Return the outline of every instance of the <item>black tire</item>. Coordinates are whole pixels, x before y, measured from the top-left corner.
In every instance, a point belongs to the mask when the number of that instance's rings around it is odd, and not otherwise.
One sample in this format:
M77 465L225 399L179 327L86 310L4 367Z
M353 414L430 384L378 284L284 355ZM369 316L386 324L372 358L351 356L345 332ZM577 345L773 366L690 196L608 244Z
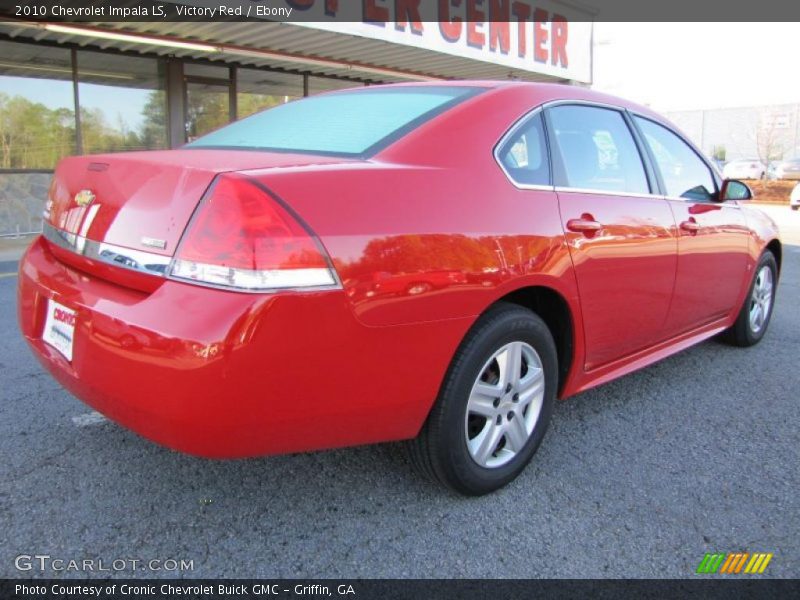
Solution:
M766 250L762 255L755 269L753 278L747 294L736 320L732 326L722 334L722 340L730 344L741 347L748 347L757 344L763 337L767 331L774 307L778 278L777 262L771 251ZM772 275L772 292L766 319L758 330L753 329L750 318L750 311L753 304L753 293L759 273L765 267L769 268Z
M792 205L791 208L794 211L798 211L796 210L800 209L800 205Z
M504 486L518 476L533 456L545 435L553 409L558 383L557 352L553 338L545 322L531 311L514 304L498 303L477 321L458 348L446 375L436 402L418 437L406 443L410 461L421 474L461 494L475 496L486 494ZM504 465L489 468L480 465L472 457L467 446L468 434L466 429L467 405L473 387L489 361L496 352L512 342L522 342L533 349L541 362L541 371L544 376L544 389L540 412L531 432L519 451ZM501 445L506 443L506 438L501 438Z

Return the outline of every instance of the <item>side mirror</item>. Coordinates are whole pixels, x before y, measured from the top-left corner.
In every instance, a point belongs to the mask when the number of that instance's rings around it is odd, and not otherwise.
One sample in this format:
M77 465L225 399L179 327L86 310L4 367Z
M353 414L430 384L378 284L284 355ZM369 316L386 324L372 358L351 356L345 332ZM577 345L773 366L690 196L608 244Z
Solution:
M720 192L720 201L734 201L749 200L753 198L754 196L752 191L748 185L741 181L733 179L724 179Z

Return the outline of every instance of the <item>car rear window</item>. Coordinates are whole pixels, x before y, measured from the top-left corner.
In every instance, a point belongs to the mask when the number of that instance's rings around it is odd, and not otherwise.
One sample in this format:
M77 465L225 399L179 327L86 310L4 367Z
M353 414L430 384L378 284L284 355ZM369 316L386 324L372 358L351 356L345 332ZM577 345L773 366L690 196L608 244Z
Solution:
M484 88L472 87L423 86L366 90L353 90L313 96L274 107L223 127L188 144L185 148L222 148L294 152L348 156L369 156L406 134L421 124L480 92Z

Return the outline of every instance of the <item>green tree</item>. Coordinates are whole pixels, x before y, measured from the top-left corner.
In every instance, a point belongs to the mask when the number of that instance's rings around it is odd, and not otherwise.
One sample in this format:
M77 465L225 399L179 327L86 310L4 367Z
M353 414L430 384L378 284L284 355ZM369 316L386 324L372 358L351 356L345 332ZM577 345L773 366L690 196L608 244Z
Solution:
M0 167L5 168L52 168L59 159L74 152L75 129L74 128L74 112L65 108L50 109L41 103L33 102L25 97L0 93Z
M167 147L167 138L166 127L167 123L166 112L166 96L164 90L155 90L149 93L148 99L142 111L143 121L138 136L141 147L147 149L161 149Z
M187 103L186 126L187 137L190 141L204 134L225 124L229 121L229 105L227 88L223 91L213 91L207 88L188 88L187 93Z

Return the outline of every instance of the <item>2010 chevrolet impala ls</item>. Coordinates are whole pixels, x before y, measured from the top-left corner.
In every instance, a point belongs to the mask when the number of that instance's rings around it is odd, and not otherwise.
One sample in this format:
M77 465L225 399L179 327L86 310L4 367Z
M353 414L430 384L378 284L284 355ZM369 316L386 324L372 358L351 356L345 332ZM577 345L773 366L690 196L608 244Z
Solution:
M519 474L542 441L555 401L626 374L719 333L739 347L758 343L769 324L783 251L773 221L741 203L751 197L744 183L722 179L700 152L667 122L648 109L583 89L512 82L460 82L372 87L315 96L273 108L217 130L177 150L77 157L62 160L56 171L45 210L43 235L30 247L20 265L19 316L22 331L42 364L70 391L106 416L166 446L206 457L244 457L406 439L412 462L425 474L464 494L483 494L504 485Z

